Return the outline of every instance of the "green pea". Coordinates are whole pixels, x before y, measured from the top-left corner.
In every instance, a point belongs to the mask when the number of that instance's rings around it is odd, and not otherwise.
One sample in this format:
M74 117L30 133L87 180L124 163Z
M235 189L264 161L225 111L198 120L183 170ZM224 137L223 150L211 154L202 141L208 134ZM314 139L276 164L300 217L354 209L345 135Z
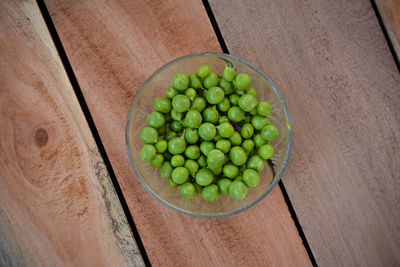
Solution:
M175 137L177 137L177 133L172 131L167 131L169 132L166 132L165 136L165 140L168 142Z
M262 146L259 149L259 155L264 159L268 159L272 157L274 153L274 149L272 145L268 144L266 144Z
M239 146L234 146L230 151L229 155L231 162L238 166L241 166L245 164L247 160L247 155L243 149Z
M184 135L184 137L187 143L192 144L196 144L199 139L199 135L197 129L187 128L185 128Z
M278 137L279 133L279 132L275 125L273 124L268 124L262 128L262 136L265 141L273 141Z
M208 65L202 65L198 67L197 72L197 76L204 79L205 78L210 74L210 69Z
M251 124L252 122L253 127L257 130L261 130L267 125L271 123L269 119L266 116L256 115L252 118Z
M250 88L247 90L247 94L253 95L256 99L258 97L258 93L254 88Z
M222 195L227 195L229 192L229 187L232 181L229 179L224 178L219 180L218 179L217 183L219 190Z
M178 186L177 182L176 184L172 179L169 179L169 186L172 188L177 188Z
M245 184L249 187L256 187L260 182L260 177L256 171L251 169L246 169L243 173L243 180Z
M240 96L236 94L231 94L229 97L229 99L232 105L238 105L238 103Z
M166 113L170 112L171 108L171 100L165 97L161 98L162 97L157 97L154 102L154 104L153 106L155 110L159 112Z
M218 132L218 130L214 138L213 139L214 142L217 142L222 139L222 137Z
M200 150L198 146L196 145L191 145L187 147L185 151L185 156L190 159L195 159L199 158L200 154Z
M157 153L164 153L167 149L167 142L166 140L162 140L162 139L158 141L157 142L155 145L155 146Z
M254 133L254 129L252 125L250 123L246 123L242 126L241 131L241 136L246 139L252 137Z
M169 99L173 99L175 96L179 94L179 91L175 88L171 86L167 88L166 91L166 95Z
M185 122L186 126L192 128L196 128L200 127L200 126L202 122L202 117L199 111L195 110L189 110L186 115L185 120Z
M207 156L210 151L215 148L215 146L214 142L210 141L203 141L200 145L200 149L202 153L206 156Z
M165 120L163 115L162 114L162 113L156 111L149 114L146 119L147 123L150 127L157 128L155 129L159 128L165 124Z
M210 123L203 123L199 128L199 135L202 139L207 141L211 140L215 137L216 133L216 129L214 125Z
M213 182L214 176L213 174L209 169L203 168L197 172L195 177L196 179L196 183L202 186L206 186L210 184L211 184L212 180Z
M221 136L221 137L225 138L229 138L233 136L234 132L234 127L228 122L224 122L217 126L218 131Z
M255 170L257 172L262 172L265 166L265 162L260 156L256 155L250 157L247 163L247 168L250 169Z
M240 96L244 95L245 93L246 95L246 90L236 89L235 93Z
M238 122L242 121L245 117L245 113L244 112L241 108L237 106L232 106L234 107L229 108L228 113L228 117L231 121Z
M203 187L199 185L195 182L193 184L195 188L196 192L197 193L201 194L201 192L203 188Z
M161 167L162 163L164 162L164 158L163 155L159 154L155 154L157 155L152 159L150 163L152 165L150 166L157 167Z
M142 160L146 162L150 162L156 155L156 150L154 146L152 145L147 144L143 146L139 153Z
M249 94L243 94L239 99L238 103L240 108L245 111L248 112L249 112L253 109L257 107L257 103L258 104L256 99L253 95Z
M165 179L169 179L171 176L173 168L169 161L164 161L160 168L160 173L161 177Z
M198 158L197 162L200 167L206 167L207 165L207 160L205 156L203 155L202 155Z
M252 80L250 76L249 75L244 73L241 73L237 75L233 81L234 84L236 88L240 90L244 90L248 88L249 88L250 85Z
M226 81L225 79L221 79L219 83L219 85L224 91L225 95L228 95L233 93L234 91L233 83L231 82Z
M172 172L171 176L173 181L178 184L182 184L186 182L188 180L189 174L188 170L184 167L176 167Z
M244 149L246 153L250 153L254 149L255 145L253 140L251 139L246 139L246 141L245 139L241 145L243 149Z
M191 109L196 110L200 112L201 112L205 109L207 104L205 99L202 97L196 96L198 97L195 97L192 103Z
M202 193L201 193L204 200L211 202L216 201L218 198L218 186L214 184L212 184L207 186L202 189Z
M254 107L249 113L254 116L257 115L258 111L257 112L257 107Z
M229 139L232 145L237 146L241 145L242 141L242 138L239 132L235 131L231 137Z
M218 109L222 112L225 112L229 110L230 106L230 102L228 98L226 97L224 97L224 98L221 102L217 104Z
M271 115L271 108L270 103L265 101L260 101L262 102L259 102L257 106L257 110L259 115L264 116Z
M211 104L217 104L221 102L224 98L225 95L223 90L219 87L213 86L215 87L212 87L207 90L205 95L206 97L207 102Z
M222 124L224 122L228 122L229 123L230 122L227 116L225 115L223 115L219 117L218 122L220 124Z
M171 165L174 167L180 167L184 165L185 161L184 157L181 155L173 155L170 161Z
M174 74L172 81L173 86L179 91L183 91L188 88L189 82L189 78L186 74L179 72Z
M204 77L203 83L204 87L208 89L212 87L214 87L218 85L218 77L216 73L212 72L205 78Z
M174 155L183 153L185 151L186 147L186 143L184 138L180 137L173 137L168 143L168 151L172 154Z
M164 125L157 129L157 132L158 136L161 136L165 134L166 132L166 126L164 123Z
M193 160L189 159L185 161L184 167L188 169L190 175L194 177L198 170L199 170L199 166L197 162Z
M215 106L214 106L206 108L203 112L203 116L204 122L216 123L218 121L219 115L219 114Z
M239 169L236 165L230 164L226 164L223 168L223 172L225 176L232 179L237 176L239 175Z
M172 103L173 109L174 109L179 112L183 112L187 111L190 107L190 100L186 95L178 94L173 98Z
M225 155L224 162L224 164L228 163L230 159L229 160L229 156Z
M195 74L197 73L191 73L189 76L189 87L196 89L199 89L201 86L201 81L197 75Z
M173 109L171 111L171 116L172 120L181 121L183 118L184 113L182 112L178 112L177 110Z
M238 175L238 176L234 178L234 181L243 181L243 179L242 175Z
M266 144L266 142L263 138L261 133L259 133L255 135L253 139L255 144L256 148L260 148L262 145Z
M144 127L140 133L140 140L145 144L150 144L155 143L157 142L158 136L157 130L151 127Z
M232 82L234 79L236 75L236 73L235 69L231 67L225 66L225 68L223 72L223 76L221 77L227 81Z
M187 96L188 97L190 101L193 101L196 96L196 90L192 88L189 88L185 90L185 96Z
M236 199L240 200L247 196L248 190L247 186L241 181L237 180L236 180L232 182L229 187L229 192L230 196Z
M224 153L228 153L231 147L231 143L227 140L226 139L222 139L218 141L217 140L216 147L216 148L220 150Z
M187 183L182 184L180 188L180 192L182 197L186 199L193 199L196 193L196 190L193 184L189 182L185 182Z
M224 161L225 156L224 153L217 149L212 149L212 150L208 152L207 159L207 164L210 170L217 170L222 168Z
M215 177L213 181L214 184L217 180L217 175L221 174L222 172L222 166L216 166L212 168L209 167L209 168L215 176Z
M240 166L239 171L241 175L246 169L246 166L245 165L241 165L243 166Z
M183 128L182 124L178 121L173 120L170 124L170 126L169 124L171 130L178 133L179 132L183 129Z

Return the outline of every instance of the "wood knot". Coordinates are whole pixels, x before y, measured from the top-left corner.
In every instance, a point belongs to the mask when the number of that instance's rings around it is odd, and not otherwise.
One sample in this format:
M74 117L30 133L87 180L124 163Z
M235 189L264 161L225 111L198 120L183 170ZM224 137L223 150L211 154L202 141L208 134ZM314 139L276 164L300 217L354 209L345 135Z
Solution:
M48 136L47 131L42 128L38 128L35 133L34 140L35 144L39 147L42 147L46 145L48 141Z

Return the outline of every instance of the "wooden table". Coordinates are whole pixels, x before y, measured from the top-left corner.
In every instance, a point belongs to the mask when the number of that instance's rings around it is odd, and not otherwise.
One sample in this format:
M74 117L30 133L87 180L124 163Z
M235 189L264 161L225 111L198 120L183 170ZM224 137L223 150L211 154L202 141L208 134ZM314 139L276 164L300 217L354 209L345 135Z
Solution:
M375 1L286 0L252 1L204 0L137 1L121 0L23 1L3 0L0 7L0 266L60 266L64 265L87 266L291 266L400 266L400 78L398 66L399 6L395 0ZM139 87L154 70L173 59L187 54L205 51L228 52L254 63L273 78L285 96L293 118L294 136L293 153L282 183L257 205L235 216L213 219L194 218L170 210L152 198L139 183L130 166L125 148L124 127L129 106Z

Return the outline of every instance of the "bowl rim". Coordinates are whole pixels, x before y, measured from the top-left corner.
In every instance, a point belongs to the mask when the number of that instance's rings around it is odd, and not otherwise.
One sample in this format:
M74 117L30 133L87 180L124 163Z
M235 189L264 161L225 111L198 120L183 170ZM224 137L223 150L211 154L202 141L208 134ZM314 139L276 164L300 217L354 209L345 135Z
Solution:
M130 163L138 179L145 189L156 199L168 207L183 214L196 217L207 218L218 218L233 215L248 209L256 204L266 197L279 182L287 166L291 155L293 138L293 133L292 120L285 100L281 92L277 86L269 76L253 64L241 58L228 54L216 52L202 52L187 55L177 58L167 63L158 69L144 82L135 96L130 106L127 118L125 134L126 146ZM277 174L275 178L266 191L261 194L261 195L251 202L241 207L231 211L211 214L191 212L192 211L185 210L175 206L166 201L150 188L141 176L134 162L129 146L129 122L131 118L133 109L139 97L144 89L151 80L162 71L171 65L182 60L201 56L208 56L219 57L225 60L228 59L232 59L244 64L251 68L257 72L268 81L275 92L278 96L283 106L288 125L287 125L289 132L289 139L287 147L287 152L284 161L280 170Z

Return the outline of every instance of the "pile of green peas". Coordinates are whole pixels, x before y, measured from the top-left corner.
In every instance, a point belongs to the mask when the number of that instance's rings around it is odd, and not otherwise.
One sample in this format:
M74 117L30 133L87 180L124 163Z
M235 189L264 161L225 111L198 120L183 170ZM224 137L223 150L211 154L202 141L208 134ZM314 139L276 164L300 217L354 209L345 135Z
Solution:
M144 162L149 162L154 167L160 168L160 176L169 180L169 185L174 188L180 187L182 198L193 199L197 192L207 201L214 201L218 199L219 194L228 195L236 199L243 199L248 194L248 187L256 187L260 182L259 173L263 171L267 160L274 155L274 147L268 143L278 138L278 128L270 121L271 107L269 103L265 101L257 102L257 91L250 87L252 78L244 72L237 75L234 68L226 66L222 74L217 74L211 71L209 65L200 65L196 72L189 75L179 72L173 76L172 85L166 89L166 97L157 97L154 102L154 111L147 116L147 126L141 130L140 138L144 145L140 151L140 156Z

